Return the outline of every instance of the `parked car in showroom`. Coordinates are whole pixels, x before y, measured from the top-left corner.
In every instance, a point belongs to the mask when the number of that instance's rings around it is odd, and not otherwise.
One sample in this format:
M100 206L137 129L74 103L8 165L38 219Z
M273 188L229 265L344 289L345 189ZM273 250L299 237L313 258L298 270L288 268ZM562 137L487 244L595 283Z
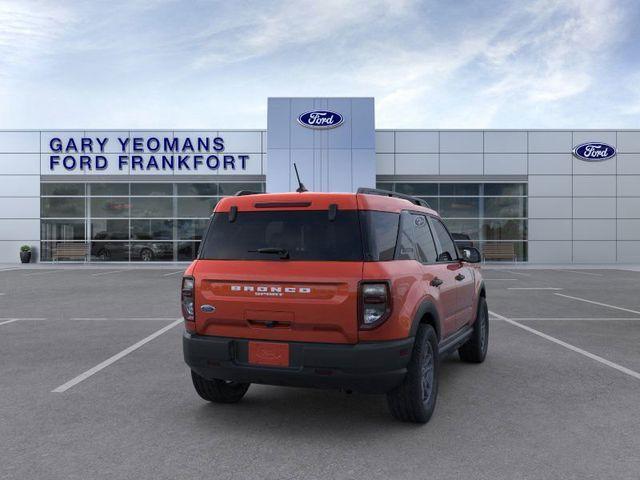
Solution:
M93 258L104 261L151 261L158 260L173 261L173 245L171 242L153 241L129 241L128 236L105 232L98 232L94 236L91 246L91 254Z

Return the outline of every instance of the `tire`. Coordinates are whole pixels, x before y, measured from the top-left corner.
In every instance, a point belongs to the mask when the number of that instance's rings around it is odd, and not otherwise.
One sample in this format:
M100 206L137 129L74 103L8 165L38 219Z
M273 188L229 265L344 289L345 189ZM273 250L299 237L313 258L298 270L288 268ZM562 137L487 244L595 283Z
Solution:
M249 383L243 383L231 382L219 379L207 380L191 370L192 381L198 395L205 400L216 403L236 403L240 401L246 393L250 385Z
M98 259L102 261L109 261L111 256L109 250L105 249L102 249L97 255Z
M153 251L147 248L143 248L140 254L141 260L145 262L152 261L154 257Z
M438 355L438 342L436 334L432 326L423 323L418 329L411 357L407 369L407 373L403 381L398 387L387 393L387 401L390 412L397 419L404 422L423 423L428 422L432 415L436 404L438 385L438 372L439 368Z
M459 356L462 361L472 363L481 363L485 360L488 348L489 336L489 332L488 309L486 299L480 296L476 320L473 327L473 331L470 339L458 349Z

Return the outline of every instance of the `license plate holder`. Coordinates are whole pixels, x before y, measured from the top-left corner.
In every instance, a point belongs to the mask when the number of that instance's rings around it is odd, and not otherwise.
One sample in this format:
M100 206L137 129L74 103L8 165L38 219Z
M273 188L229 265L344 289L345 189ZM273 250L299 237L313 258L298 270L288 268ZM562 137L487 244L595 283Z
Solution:
M290 349L288 343L271 342L249 341L248 344L248 363L254 365L284 367L290 367Z

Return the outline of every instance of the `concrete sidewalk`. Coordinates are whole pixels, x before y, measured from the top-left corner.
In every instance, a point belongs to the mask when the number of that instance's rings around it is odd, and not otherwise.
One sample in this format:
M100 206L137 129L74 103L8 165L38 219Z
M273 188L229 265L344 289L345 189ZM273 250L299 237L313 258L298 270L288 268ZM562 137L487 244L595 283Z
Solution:
M539 264L517 263L508 263L496 263L482 264L482 268L485 270L516 270L520 269L525 270L615 270L640 271L640 264Z
M185 268L192 262L140 262L136 263L122 262L64 262L60 263L31 263L27 264L13 263L0 263L0 271L9 269L13 270L28 269L111 269L115 268L122 269L162 269ZM503 262L505 263L490 263L482 264L482 268L486 270L517 270L521 269L526 270L559 270L563 269L570 270L615 270L640 271L640 264L536 264Z
M116 268L122 270L128 269L133 270L152 269L176 269L185 268L192 262L156 262L134 263L124 262L120 263L116 262L101 263L97 262L93 263L89 262L64 262L62 263L31 263L27 264L13 263L4 263L0 264L0 271L17 270L62 269L80 270L85 269L89 270L102 269L112 269Z

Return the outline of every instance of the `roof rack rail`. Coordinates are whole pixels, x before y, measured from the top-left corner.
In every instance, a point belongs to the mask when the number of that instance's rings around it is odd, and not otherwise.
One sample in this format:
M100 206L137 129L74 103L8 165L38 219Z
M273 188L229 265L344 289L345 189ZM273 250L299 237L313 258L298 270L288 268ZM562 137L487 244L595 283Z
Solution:
M413 196L395 192L380 189L368 188L362 188L362 187L357 190L357 194L365 194L385 196L403 199L407 200L416 205L424 207L431 209L432 208L427 201Z
M251 195L260 194L263 192L259 192L248 190L239 190L233 195L236 196L242 196Z

